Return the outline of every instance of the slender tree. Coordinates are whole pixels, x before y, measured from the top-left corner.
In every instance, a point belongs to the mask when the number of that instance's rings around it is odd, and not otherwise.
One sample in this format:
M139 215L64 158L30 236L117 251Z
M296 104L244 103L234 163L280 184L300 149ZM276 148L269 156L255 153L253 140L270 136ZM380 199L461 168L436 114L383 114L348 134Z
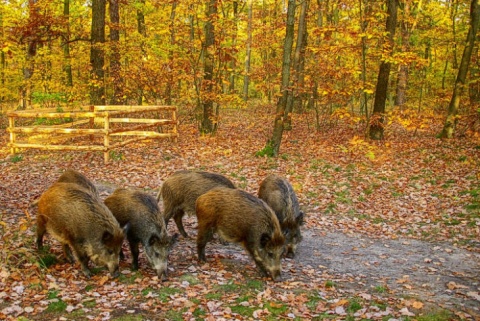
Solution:
M2 88L6 88L5 87L6 80L5 82L6 61L5 52L2 50L0 50L0 84ZM0 10L0 38L2 42L4 41L5 33L4 34L3 17L3 10ZM7 91L3 91L0 95L0 103L3 103L5 99L5 92Z
M361 42L361 73L360 77L362 82L363 89L360 100L360 112L365 115L368 120L368 101L369 95L367 91L368 90L367 85L367 37L366 33L369 21L367 17L371 11L371 5L368 0L363 0L359 0L360 24L362 33ZM366 5L362 6L364 1Z
M387 38L384 44L384 51L387 55L387 59L382 60L379 71L378 76L375 95L373 114L370 120L370 138L376 140L383 139L384 129L384 116L388 87L391 64L388 58L393 51L395 31L397 22L397 0L387 0L387 9L386 30L388 34Z
M70 36L70 23L69 19L70 15L70 0L64 0L64 7L63 14L66 21L66 29L65 33L63 37L64 40L63 45L64 60L65 60L63 69L65 73L65 84L68 88L73 86L73 77L70 58L70 42L69 44Z
M411 50L411 37L416 27L418 15L422 8L422 0L414 2L409 0L403 2L402 9L402 16L400 24L400 31L401 35L400 37L401 43L400 50L404 53L409 53ZM400 107L404 106L407 101L407 91L409 80L409 63L407 62L400 61L398 70L396 92L394 105Z
M204 68L204 75L202 83L202 97L201 101L203 114L200 126L200 133L214 133L217 128L217 120L216 122L217 115L215 114L213 105L214 99L214 91L215 89L213 76L214 70L214 46L215 42L214 25L214 20L217 14L217 0L210 0L207 4L207 13L206 11L207 20L204 27L205 31L205 38L202 48L204 60L203 62Z
M249 85L250 79L251 57L252 34L253 12L253 0L248 0L247 10L248 14L247 23L247 37L246 48L245 65L244 72L243 95L243 100L246 101L248 100Z
M454 86L452 97L449 104L447 117L442 130L438 137L443 138L452 138L455 132L456 118L460 103L460 99L466 85L466 80L472 53L474 48L476 36L480 19L480 6L479 4L480 0L472 0L470 8L470 25L463 54Z
M176 11L178 0L173 0L171 6L172 4L170 15L170 22L169 26L170 38L170 46L168 54L168 71L167 82L165 92L165 101L167 105L172 105L172 89L174 81L174 48L176 40L175 39L175 23Z
M303 0L300 5L300 11L297 34L297 38L293 61L293 81L294 87L292 90L293 99L288 101L289 103L286 107L286 112L287 116L285 124L285 129L291 129L292 126L291 121L291 114L294 109L300 110L303 103L304 81L305 51L307 44L307 39L308 35L307 28L307 13L309 6L309 0Z
M121 75L121 68L120 39L120 15L119 0L109 0L110 33L109 37L110 43L110 49L111 51L109 59L110 61L110 79L112 83L113 91L111 99L111 103L114 105L119 105L124 102L123 85L123 79Z
M277 156L279 152L285 123L288 116L286 109L289 99L293 100L293 96L291 91L290 76L291 58L294 38L295 11L296 7L295 0L288 0L286 31L284 42L282 65L281 95L278 100L274 120L274 126L271 139L267 143L266 150L271 150L272 156Z
M34 58L37 52L39 42L39 38L33 34L25 33L26 51L26 60L25 65L23 68L23 84L20 89L21 93L20 106L21 109L26 109L31 103L31 96L32 86L31 79L33 75L34 71ZM38 9L36 6L37 0L28 0L29 16L29 24L36 25L36 21L38 20Z
M145 17L143 11L145 4L145 0L139 0L139 4L141 4L141 8L137 8L136 16L137 20L137 30L144 40L147 38L146 26L145 21ZM142 105L143 101L144 95L143 81L140 81L137 87L138 94L137 101L137 105ZM143 63L143 59L147 56L145 48L145 42L143 39L140 44L141 54L142 59L140 61L140 67L142 70ZM140 74L138 78L141 78Z
M106 4L106 0L92 0L92 16L90 61L92 70L91 77L90 100L92 105L104 105L105 103L104 70L104 51L103 46L105 42L105 24Z

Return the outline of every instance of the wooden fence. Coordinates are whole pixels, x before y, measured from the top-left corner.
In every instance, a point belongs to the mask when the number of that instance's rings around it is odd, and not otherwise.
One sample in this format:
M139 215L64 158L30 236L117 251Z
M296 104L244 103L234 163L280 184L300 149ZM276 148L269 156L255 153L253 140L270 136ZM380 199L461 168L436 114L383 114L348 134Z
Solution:
M177 108L173 106L110 106L90 106L85 108L89 111L75 110L59 110L54 108L46 109L17 111L8 113L9 125L7 129L10 135L10 141L8 145L12 154L16 153L19 148L30 148L48 150L103 151L105 164L109 161L111 150L144 139L173 137L175 141L178 136ZM145 115L155 115L155 118L141 118ZM157 131L152 127L157 127Z

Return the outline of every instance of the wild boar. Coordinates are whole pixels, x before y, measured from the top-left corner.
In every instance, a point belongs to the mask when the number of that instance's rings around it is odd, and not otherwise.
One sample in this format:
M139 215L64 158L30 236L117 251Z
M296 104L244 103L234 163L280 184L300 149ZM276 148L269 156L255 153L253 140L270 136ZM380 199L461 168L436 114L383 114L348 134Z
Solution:
M290 183L285 179L277 175L268 175L261 183L258 193L258 197L266 202L274 211L280 223L281 228L286 240L286 256L292 258L294 257L296 251L297 245L301 242L302 238L300 227L304 221L304 213L300 209L297 197Z
M73 263L74 257L80 262L83 273L88 277L92 275L87 265L91 259L95 264L106 266L113 277L118 275L119 261L119 254L123 241L125 231L121 229L119 224L108 208L95 196L88 190L77 184L71 183L57 182L42 194L38 202L37 229L37 246L40 251L43 246L43 237L46 232L63 244L64 254L67 260Z
M99 196L99 193L97 189L93 183L85 176L79 172L72 169L67 169L59 178L57 181L58 182L74 183L79 185L90 191L93 195Z
M161 196L163 200L165 221L168 226L169 219L173 218L182 236L186 238L188 235L184 229L182 219L185 213L195 214L195 202L199 196L216 187L225 187L234 189L235 185L227 178L219 174L201 171L185 171L177 172L164 181L160 191L157 196L157 201L159 201Z
M169 237L167 233L165 222L157 202L155 198L143 192L131 189L119 188L113 194L106 198L104 202L116 218L121 226L131 224L127 232L127 237L132 255L132 269L138 270L139 243L141 243L145 251L147 259L160 278L166 279L167 275L167 263L169 251L176 239L177 235Z
M229 242L240 243L252 257L263 276L269 276L275 281L281 276L281 257L283 253L285 240L281 230L279 222L271 208L262 200L242 190L221 187L213 189L199 197L196 202L196 211L198 222L197 249L199 261L206 261L205 252L206 243L212 239L214 233L218 234L221 238Z

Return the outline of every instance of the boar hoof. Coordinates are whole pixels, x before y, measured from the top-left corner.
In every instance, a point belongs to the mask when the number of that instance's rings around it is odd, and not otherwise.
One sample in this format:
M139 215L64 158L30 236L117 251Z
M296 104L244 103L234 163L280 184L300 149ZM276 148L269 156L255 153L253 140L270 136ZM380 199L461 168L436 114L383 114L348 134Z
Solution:
M157 272L157 275L162 282L164 282L168 280L167 274L166 271L161 271L163 272Z
M87 279L91 278L92 274L90 270L86 269L82 269L83 272L86 278L89 278Z

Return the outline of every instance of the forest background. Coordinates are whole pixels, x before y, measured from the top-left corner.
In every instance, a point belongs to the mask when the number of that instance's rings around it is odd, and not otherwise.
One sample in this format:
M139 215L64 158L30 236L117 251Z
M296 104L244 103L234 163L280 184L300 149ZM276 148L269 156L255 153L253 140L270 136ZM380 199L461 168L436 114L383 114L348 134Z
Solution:
M285 118L289 120L292 109L298 112L310 111L314 113L318 130L324 127L323 120L332 115L346 116L375 126L379 117L369 117L375 112L383 116L385 111L392 113L388 121L398 120L403 125L419 128L433 115L447 115L447 107L456 86L465 48L471 48L471 59L467 60L468 83L463 76L459 97L466 95L464 103L456 106L454 124L468 117L469 128L462 127L462 134L473 127L478 116L477 103L480 90L478 82L478 48L467 37L471 28L478 26L478 6L475 1L301 1L210 1L206 4L200 1L68 1L30 0L26 1L4 1L1 9L0 104L2 109L95 104L176 104L182 114L197 118L204 132L214 132L222 108L245 108L252 99L276 102L291 94ZM374 107L375 99L387 109ZM376 87L385 87L381 94Z
M135 144L113 151L110 164L103 164L101 155L88 152L59 152L31 151L9 156L7 131L0 134L0 250L0 319L115 319L126 320L159 319L264 319L473 320L478 317L479 288L480 186L479 56L476 35L479 14L477 1L450 0L382 1L278 0L252 1L148 1L2 0L0 8L0 129L8 128L6 113L12 110L77 107L92 105L176 105L179 111L179 141L152 141ZM124 274L118 281L109 280L101 269L90 281L83 278L75 267L57 261L54 255L41 256L34 250L34 214L28 207L67 167L78 169L101 186L104 198L116 186L133 186L153 193L173 171L186 168L221 172L242 188L255 194L261 179L270 171L288 177L308 215L305 240L297 260L284 261L285 282L275 284L259 278L238 249L211 248L214 258L204 267L194 262L194 241L182 239L171 253L171 280L160 284L148 268L132 273L127 262L121 262ZM357 270L340 271L341 262L331 263L331 257L373 268L395 258L395 269L364 275ZM420 251L407 247L417 239L430 249L407 270L402 269ZM376 241L385 251L368 255L356 255ZM337 244L331 232L352 237ZM336 252L338 244L352 246L346 251ZM52 251L60 254L59 245L52 241ZM439 283L424 278L429 275L436 276ZM468 61L464 59L466 50L471 48ZM185 224L192 229L195 218ZM390 246L397 251L385 252Z

